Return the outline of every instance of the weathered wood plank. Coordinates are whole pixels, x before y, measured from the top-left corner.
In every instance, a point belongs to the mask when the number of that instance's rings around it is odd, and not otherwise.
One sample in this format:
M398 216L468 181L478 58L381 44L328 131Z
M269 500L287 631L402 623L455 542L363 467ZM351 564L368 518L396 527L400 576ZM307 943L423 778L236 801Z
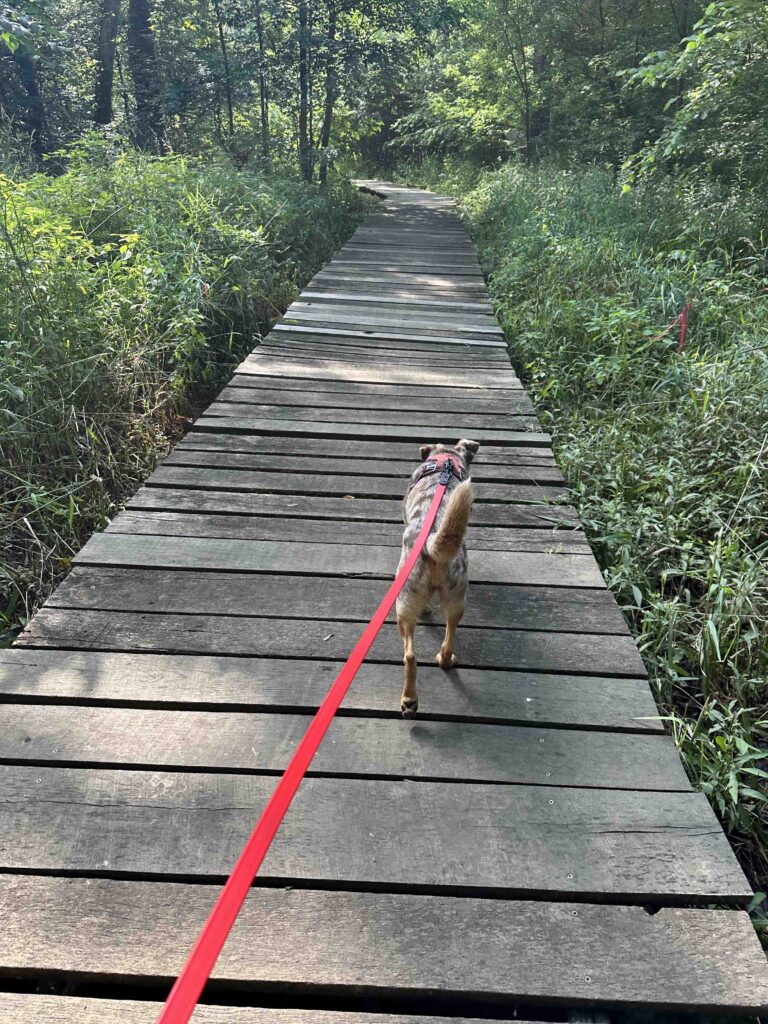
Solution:
M358 461L385 463L400 461L414 468L420 460L418 445L408 442L319 438L305 438L299 446L293 438L270 435L240 435L236 436L200 431L193 427L179 443L175 450L190 448L223 452L251 452L302 457L315 456L351 459ZM482 472L493 467L544 466L557 467L551 449L520 446L483 446L472 466L473 473Z
M504 332L494 323L487 324L477 317L475 322L468 316L441 319L435 315L388 317L373 310L355 310L348 307L295 302L282 317L282 323L325 323L363 325L377 329L395 328L397 333L409 334L418 336L422 334L449 335L453 334L470 339L487 337L499 344Z
M670 738L662 735L625 732L617 733L424 720L411 724L387 718L335 718L311 766L310 773L336 774L403 778L487 782L688 792L691 788ZM218 770L258 774L283 771L310 721L309 716L218 711L166 711L126 708L8 705L3 712L4 729L0 735L0 759L15 763ZM393 704L399 703L400 686L392 686Z
M252 402L236 403L217 400L210 404L205 411L205 418L226 417L245 419L249 417L268 418L277 428L284 419L290 422L305 421L318 425L327 423L360 425L365 424L389 425L406 428L412 413L407 410L325 408L308 406L287 407L282 405L257 404ZM444 433L450 433L452 437L469 436L497 429L517 431L538 427L538 422L534 415L521 413L514 410L503 416L483 413L465 413L461 420L450 413L430 413L422 411L418 416L422 431Z
M466 373L472 376L499 371L507 376L509 365L502 349L498 345L479 340L454 338L449 335L413 338L406 349L397 343L405 338L395 333L378 337L368 331L364 324L354 328L309 326L285 324L269 333L253 354L262 357L285 357L295 360L319 359L325 361L345 361L368 366L386 365L401 361L407 366L420 369L439 369L446 373Z
M358 301L332 298L332 294L311 298L305 293L289 306L285 317L318 318L336 323L344 322L342 318L351 318L351 323L364 322L370 326L396 327L398 331L409 331L413 328L438 327L438 333L449 333L460 326L462 336L466 332L479 331L497 344L503 339L503 332L495 318L491 309L475 310L463 308L458 304L452 308L424 302L411 304L377 300L374 296Z
M359 476L391 476L401 481L404 491L411 474L418 465L418 460L367 461L358 450L358 459L353 463L343 458L325 458L314 455L264 455L224 451L210 452L197 450L188 445L170 452L164 464L203 468L212 467L261 471L346 475L352 470ZM486 482L505 483L564 483L561 473L556 466L514 466L507 464L483 465L472 466L472 479L482 487Z
M169 705L191 709L200 706L248 710L292 710L308 713L317 708L341 667L339 662L81 651L14 648L0 651L0 699L11 700ZM457 668L447 673L430 664L419 667L419 687L423 716L537 725L578 726L616 730L663 732L663 727L646 680ZM341 713L400 715L392 700L392 668L386 664L364 663L344 700Z
M222 490L296 494L306 497L339 496L366 499L397 499L401 502L407 488L407 478L336 474L284 473L274 470L262 471L221 467L192 467L164 461L148 479L147 486L176 487L189 487L201 490ZM524 484L487 481L475 486L475 504L495 503L552 502L565 495L564 485L549 482ZM209 423L221 423L225 427L243 422L242 418L224 418L199 421Z
M439 356L451 365L457 362L472 369L476 366L484 366L486 361L482 356L490 353L490 361L495 365L497 360L493 358L499 347L498 342L477 341L467 338L454 338L450 336L402 338L398 333L390 332L384 337L373 337L365 325L347 329L316 326L275 325L259 347L280 351L283 343L290 342L289 355L297 350L297 343L302 342L305 346L314 345L313 351L319 354L331 351L338 355L350 352L383 358L392 358L395 353L410 364L419 365ZM472 352L480 357L477 362L472 356Z
M241 400L252 399L270 404L289 405L310 405L334 408L405 409L437 413L491 413L503 416L511 412L531 412L534 405L522 390L512 390L498 398L488 399L434 394L442 389L407 390L388 387L384 385L337 388L330 382L320 382L326 385L308 394L305 381L287 382L235 376L218 397L223 400L225 396L236 393Z
M279 434L300 438L307 435L346 438L372 438L378 440L408 440L420 444L424 442L454 444L458 436L468 436L455 426L425 425L364 424L345 422L308 421L247 416L225 418L203 414L195 423L198 430L209 429L265 434ZM471 436L480 443L505 444L516 446L544 447L549 445L549 435L532 431L520 430L488 429L484 427L474 429Z
M309 285L315 292L326 288L331 292L359 288L367 294L383 295L408 300L412 298L430 300L465 300L479 303L488 297L484 284L470 282L464 283L456 279L452 284L434 285L426 284L412 278L405 280L396 276L382 277L335 271L336 272L319 272Z
M397 326L398 330L407 330L424 324L452 330L458 325L469 330L477 329L488 335L496 336L497 341L503 338L503 332L496 319L491 307L476 303L476 308L463 306L459 302L452 306L441 305L439 301L431 304L424 300L410 304L389 300L383 301L375 296L344 298L334 298L334 293L311 293L304 292L287 308L286 315L318 315L324 318L350 317L361 318L365 321L384 319L387 326Z
M155 486L141 488L127 504L132 509L226 513L263 516L268 515L304 518L326 518L338 520L402 523L402 503L394 498L378 500L348 497L320 497L300 495L228 491L209 491ZM475 503L472 513L473 523L494 528L505 525L521 527L539 527L577 524L576 513L572 507L552 504L511 504Z
M374 887L392 891L430 891L554 898L570 895L592 900L707 903L715 896L744 904L753 894L703 793L650 793L541 786L499 786L349 779L307 779L301 786L258 874L261 881L335 884L358 890ZM236 775L0 766L0 871L47 872L211 879L228 874L275 786L274 778Z
M300 630L295 620L280 618L161 614L59 609L46 605L18 637L17 645L24 646L168 653L213 654L236 656L317 658L323 660L345 659L361 633L359 625L337 619L305 620ZM456 642L459 665L476 668L509 669L635 677L645 672L633 641L628 636L467 627L461 629ZM368 660L400 665L402 658L402 645L394 628L383 630L374 644ZM443 626L426 622L418 631L415 651L428 663L442 642Z
M346 547L342 550L336 545L265 541L249 541L209 538L175 538L102 533L94 535L75 558L77 564L203 569L236 572L280 572L322 576L356 576L390 580L397 568L397 553L390 549L372 550L362 545ZM599 568L591 555L558 553L482 551L472 553L472 578L475 583L529 584L542 586L604 588L605 584Z
M425 387L434 386L455 388L459 394L464 390L475 389L486 391L490 389L508 390L517 379L511 372L503 373L476 371L471 374L448 372L442 368L412 367L383 362L376 364L356 365L344 360L304 359L300 364L295 360L285 357L268 356L257 349L238 366L237 373L241 374L272 377L287 376L302 376L308 379L342 380L352 382L419 385Z
M415 298L409 301L404 301L362 292L342 291L335 292L325 289L314 291L308 288L303 291L300 299L306 303L335 304L341 302L355 307L371 305L389 309L406 309L428 310L432 308L439 312L465 314L490 318L494 316L493 306L489 301L475 302L443 300L439 299L429 300Z
M106 529L110 533L154 534L161 536L180 536L251 540L276 540L306 543L327 543L380 546L400 548L403 532L400 525L358 521L336 521L332 524L322 519L281 519L266 516L256 517L237 515L140 511L126 510L118 515ZM470 527L467 536L469 550L483 550L588 554L590 549L584 533L577 530L518 529Z
M298 331L296 327L287 326L286 333L272 332L255 351L263 358L288 358L298 363L315 360L336 365L339 361L361 366L380 366L385 368L394 361L416 369L439 370L447 374L468 374L474 377L495 372L506 373L507 365L503 357L496 358L495 350L483 345L483 355L472 357L469 341L446 352L432 352L425 345L418 348L414 345L409 352L395 353L395 346L377 347L374 340L371 344L363 334L358 338L337 336L334 328L324 333L322 337L300 338L288 333Z
M69 996L44 996L8 992L0 994L0 1019L6 1024L105 1024L155 1024L162 1008L162 1003L133 999L123 1000ZM191 1020L193 1024L484 1024L480 1020L466 1018L380 1014L329 1011L206 1005L197 1006ZM527 1024L516 1020L513 1024Z
M426 274L437 274L450 281L454 277L464 278L479 284L484 282L478 265L472 261L454 264L448 259L437 257L426 264L418 258L381 261L374 257L368 259L362 258L333 258L327 265L330 270L338 269L343 271L358 270L379 274L390 272L405 275L412 273L420 277Z
M651 917L642 908L371 893L363 894L257 888L252 889L213 973L214 981L258 985L261 990L312 993L332 984L334 993L390 995L399 991L432 998L471 993L478 1001L520 999L592 1005L596 1002L702 1011L724 1008L761 1013L768 1002L768 966L746 913L666 908ZM5 924L0 940L0 971L6 975L32 974L47 970L83 977L99 973L115 978L171 981L180 969L188 949L188 936L197 935L217 895L219 887L148 882L5 876L0 884L0 903Z
M301 619L331 619L365 623L382 598L382 586L378 580L346 579L343 588L330 586L326 578L306 576L255 575L236 573L198 572L194 570L134 569L76 566L48 601L50 607L182 614L253 615ZM610 591L600 590L473 584L463 621L463 627L529 629L624 636L629 631ZM443 619L437 606L433 614L436 622Z

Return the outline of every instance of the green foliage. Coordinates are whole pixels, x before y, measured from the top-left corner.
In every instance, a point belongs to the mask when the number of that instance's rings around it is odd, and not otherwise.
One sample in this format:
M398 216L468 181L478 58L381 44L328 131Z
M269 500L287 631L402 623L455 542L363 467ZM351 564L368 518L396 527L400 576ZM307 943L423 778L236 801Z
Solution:
M768 101L768 7L760 0L718 0L707 7L703 17L675 49L651 52L629 79L630 83L666 92L671 117L659 135L630 164L632 181L637 172L656 162L708 165L718 173L738 174L748 179L759 179L765 176L765 157L768 135L765 118L765 108Z
M70 556L137 486L169 441L181 431L179 417L193 410L227 380L233 367L295 295L298 288L337 248L355 225L362 203L354 188L340 182L321 189L286 178L235 172L228 164L107 152L98 142L87 142L70 156L71 169L55 179L40 174L19 182L0 176L0 470L2 474L0 624L10 629L23 622L68 564Z
M462 201L516 362L553 437L557 455L606 578L632 626L663 710L673 729L692 778L710 798L759 888L768 886L768 792L764 750L768 734L768 497L763 480L768 462L768 345L766 341L768 254L758 231L768 212L760 194L729 190L715 182L655 177L622 196L611 174L597 169L574 172L507 167L484 175ZM685 300L693 303L686 348L678 354L678 329L669 329ZM457 181L455 167L436 182L442 189Z

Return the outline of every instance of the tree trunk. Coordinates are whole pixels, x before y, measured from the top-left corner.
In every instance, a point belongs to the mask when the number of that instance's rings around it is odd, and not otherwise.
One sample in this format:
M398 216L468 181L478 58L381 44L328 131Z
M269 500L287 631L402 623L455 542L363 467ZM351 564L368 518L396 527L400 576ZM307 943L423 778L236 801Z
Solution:
M299 14L299 162L302 179L310 182L312 178L312 160L311 143L309 135L309 50L308 27L308 0L299 0L298 10Z
M121 0L102 0L96 66L94 120L97 125L107 125L113 121L113 90L117 32L120 12Z
M262 148L262 155L267 156L270 148L269 127L269 97L266 73L266 62L265 43L262 14L261 0L254 0L254 12L258 43L259 57L259 92Z
M162 154L167 152L167 145L160 89L159 70L151 21L152 13L150 0L128 0L127 43L130 70L133 83L136 106L136 141L139 148Z
M327 40L328 57L326 72L324 110L319 143L320 147L320 155L319 178L321 185L326 183L329 160L329 149L332 121L337 92L336 57L335 49L337 18L337 10L334 0L329 0L329 6Z
M230 141L234 135L233 100L233 94L229 62L224 31L224 27L219 0L213 0L213 4L216 17L219 40L222 55L224 74L225 96L226 97L228 120L228 133Z
M32 150L38 158L42 158L50 147L46 112L33 52L25 45L20 45L12 55L25 95L24 125L29 135Z

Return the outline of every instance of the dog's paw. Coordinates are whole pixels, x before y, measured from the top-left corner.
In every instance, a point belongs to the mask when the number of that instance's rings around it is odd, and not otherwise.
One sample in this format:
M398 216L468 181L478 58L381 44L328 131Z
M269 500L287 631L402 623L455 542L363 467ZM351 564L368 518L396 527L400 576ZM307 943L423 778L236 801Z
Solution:
M441 651L436 655L436 661L439 667L440 667L444 670L448 670L456 665L456 658L454 654L447 656Z
M418 698L413 699L401 699L401 714L404 719L410 719L415 718L418 710Z

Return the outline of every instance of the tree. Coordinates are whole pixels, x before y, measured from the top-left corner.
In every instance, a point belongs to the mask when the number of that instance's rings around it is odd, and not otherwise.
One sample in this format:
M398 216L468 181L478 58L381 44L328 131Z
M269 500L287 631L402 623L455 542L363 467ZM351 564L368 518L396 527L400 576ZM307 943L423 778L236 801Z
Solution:
M139 148L163 154L168 151L160 86L160 76L155 46L150 0L128 0L127 31L127 47L136 107L136 141Z
M99 24L99 35L97 51L94 109L94 120L97 125L107 125L113 121L113 94L116 46L121 0L102 0Z
M326 42L327 52L325 80L325 91L322 121L319 140L320 157L319 178L321 184L325 184L328 172L330 139L334 109L337 97L338 81L336 62L337 58L336 47L337 11L336 0L328 0L328 18Z
M269 154L270 144L269 119L269 94L267 80L267 66L264 23L263 18L262 0L254 0L254 19L258 45L258 69L260 121L262 152L265 157Z
M212 0L216 19L219 42L221 50L228 120L228 132L230 143L234 135L234 113L232 81L224 28L224 23L221 10L220 0Z
M313 160L311 139L309 127L310 105L310 69L309 0L298 0L298 40L299 62L299 103L298 136L299 165L302 179L311 182L313 170Z

